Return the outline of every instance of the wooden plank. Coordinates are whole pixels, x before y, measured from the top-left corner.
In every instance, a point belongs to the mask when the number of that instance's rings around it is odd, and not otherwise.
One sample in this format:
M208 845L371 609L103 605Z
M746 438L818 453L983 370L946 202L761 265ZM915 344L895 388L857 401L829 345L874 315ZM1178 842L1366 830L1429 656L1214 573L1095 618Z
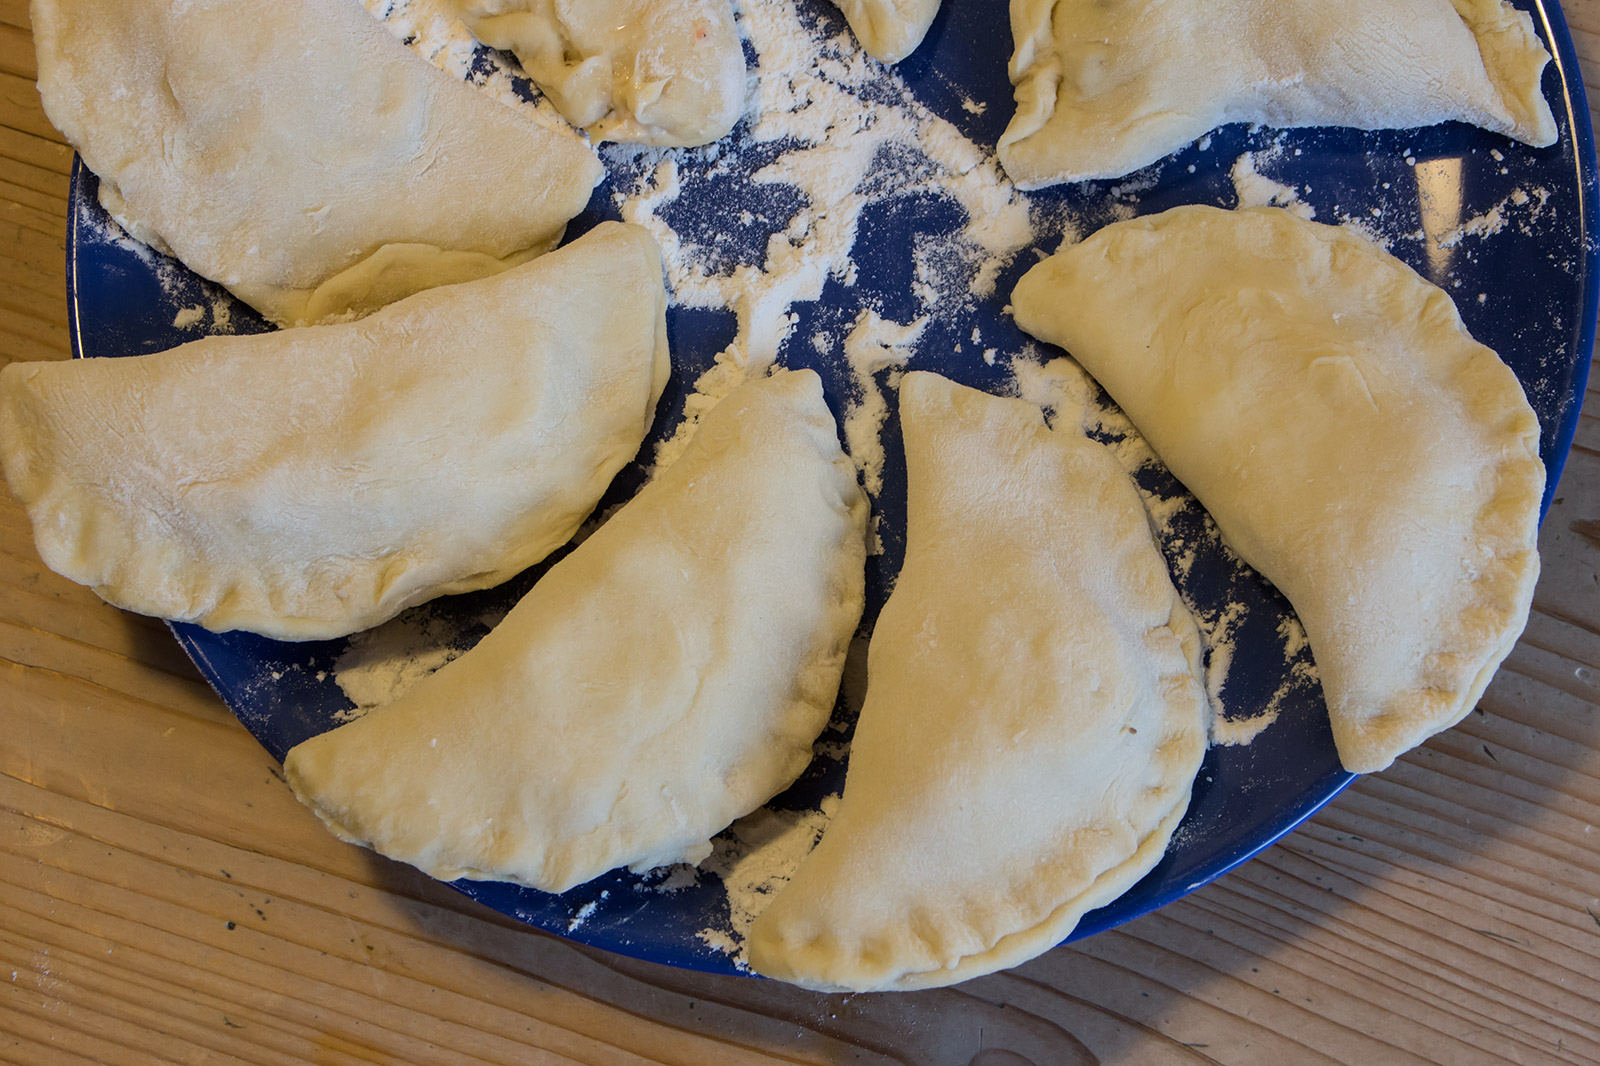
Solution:
M41 317L18 305L29 303L36 309L37 303L28 300L24 293L0 293L0 333L15 338L30 350L45 350L58 355L65 355L70 351L67 332L63 324L51 318Z
M0 115L7 126L48 140L63 141L62 135L49 123L32 76L19 76L4 69L4 60L0 58ZM0 40L7 31L0 25Z
M67 326L64 310L66 293L64 249L61 262L52 267L47 260L40 262L36 255L33 262L23 262L13 257L11 249L7 248L0 255L0 284L15 301L25 301L34 315L65 337Z
M8 21L0 23L0 73L32 81L37 78L36 58L31 33Z
M0 24L12 26L26 31L30 26L29 7L29 0L0 0Z
M57 136L53 138L23 131L10 125L0 124L0 157L44 171L69 176L73 150ZM17 180L8 174L6 180Z
M29 229L64 243L67 229L66 213L53 210L55 198L42 196L34 191L15 186L5 186L18 191L29 200L42 200L51 206L51 210L8 198L0 198L0 220L7 224Z
M0 181L52 198L58 198L64 210L70 185L71 153L64 145L60 148L67 153L64 159L50 158L51 152L35 152L30 155L43 160L42 164L0 153ZM27 135L11 133L21 139ZM34 138L40 145L49 143ZM0 130L0 138L8 135Z
M0 203L13 203L22 205L59 220L59 224L64 232L67 223L66 211L68 183L62 183L56 191L44 192L19 185L0 179Z

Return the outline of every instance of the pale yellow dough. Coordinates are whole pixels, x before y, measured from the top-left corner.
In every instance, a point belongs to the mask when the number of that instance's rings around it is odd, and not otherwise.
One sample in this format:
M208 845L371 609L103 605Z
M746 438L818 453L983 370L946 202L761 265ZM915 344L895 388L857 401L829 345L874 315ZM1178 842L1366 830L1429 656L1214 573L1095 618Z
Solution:
M1529 17L1502 0L1349 0L1334 5L1318 0L1010 0L1015 51L1010 66L1018 112L999 141L999 155L1009 176L1022 188L1124 175L1165 157L1221 124L1244 121L1275 126L1349 126L1366 129L1422 127L1453 119L1473 123L1537 146L1554 144L1558 130L1540 87L1541 73L1550 58Z
M851 28L865 51L885 63L895 63L909 56L922 42L940 7L940 0L834 0L844 13Z
M845 653L863 608L866 505L813 371L794 371L741 385L711 410L682 456L549 572L480 644L387 706L292 749L284 765L292 788L336 834L444 878L502 879L558 893L622 865L640 869L705 857L711 836L788 785L807 764L836 699Z
M1494 352L1470 338L1449 296L1381 249L1349 231L1306 221L1275 207L1230 212L1195 205L1110 226L1032 268L1013 292L1016 320L1023 329L1068 351L1107 389L1171 469L1213 515L1226 542L1284 592L1303 622L1320 673L1341 761L1351 772L1374 772L1469 712L1525 625L1539 568L1535 541L1545 472L1539 457L1539 425L1514 374Z
M654 240L641 228L608 222L566 248L494 277L419 293L359 322L197 341L157 355L13 364L0 371L0 455L12 492L27 509L45 564L124 608L223 630L245 629L286 640L329 638L369 627L426 598L497 585L569 540L616 473L637 452L669 372L661 265Z
M455 0L462 22L489 46L513 51L532 80L572 124L586 129L595 139L673 146L694 146L718 140L732 130L742 111L746 88L745 62L730 0Z
M38 53L39 88L48 115L100 179L100 202L129 233L221 284L280 326L355 317L423 288L488 276L557 245L568 220L583 209L603 172L596 155L573 134L542 128L414 55L352 0L32 0L32 25Z
M919 371L903 378L900 403L908 472L906 561L870 642L867 689L838 812L815 848L752 926L748 957L759 972L810 988L859 991L937 987L1019 964L1062 941L1084 913L1123 894L1158 861L1183 814L1207 743L1209 708L1201 677L1199 634L1172 584L1135 487L1106 448L1085 438L1069 411L1058 429L1047 428L1039 408L1020 400L990 396Z

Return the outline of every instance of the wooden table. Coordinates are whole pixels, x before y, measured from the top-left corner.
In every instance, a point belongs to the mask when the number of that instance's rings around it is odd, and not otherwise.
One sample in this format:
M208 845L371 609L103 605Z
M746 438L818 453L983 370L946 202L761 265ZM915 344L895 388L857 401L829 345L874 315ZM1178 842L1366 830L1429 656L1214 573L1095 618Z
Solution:
M1475 713L1384 773L1363 779L1284 842L1225 878L1154 914L1015 969L946 990L886 996L824 996L768 982L691 974L583 948L515 924L402 866L334 840L291 796L276 765L210 693L159 622L115 610L40 565L22 508L0 492L0 1059L28 1066L57 1062L446 1063L889 1063L1063 1066L1080 1063L1600 1063L1600 401L1594 388L1541 542L1545 569L1528 630ZM0 361L67 358L63 257L70 152L39 108L26 0L0 0ZM1591 86L1600 52L1600 0L1566 0Z

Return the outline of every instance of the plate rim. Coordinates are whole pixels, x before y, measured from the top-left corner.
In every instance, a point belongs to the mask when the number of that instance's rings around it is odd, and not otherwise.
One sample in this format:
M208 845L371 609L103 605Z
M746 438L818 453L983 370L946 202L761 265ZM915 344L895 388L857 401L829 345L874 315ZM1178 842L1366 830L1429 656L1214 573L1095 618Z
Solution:
M1572 370L1571 399L1556 428L1540 513L1541 527L1565 468L1584 404L1600 318L1600 217L1600 162L1596 158L1593 125L1574 44L1560 0L1528 0L1549 41L1573 146L1582 270L1582 308L1573 331L1576 364ZM1294 808L1266 822L1262 836L1225 854L1204 877L1148 899L1130 912L1101 917L1108 908L1089 911L1061 944L1076 942L1150 914L1230 872L1272 846L1323 809L1360 776L1342 770L1314 788ZM65 251L68 337L72 358L84 358L81 331L79 271L81 234L76 213L87 194L85 184L96 180L75 150L70 173ZM248 726L224 693L225 678L206 651L180 623L163 621L221 702L243 724ZM565 939L676 968L734 976L760 976L723 961L725 965L703 964L691 955L668 959L645 950L630 950L627 944L596 944L551 930ZM480 882L442 882L474 901L483 903L474 887Z

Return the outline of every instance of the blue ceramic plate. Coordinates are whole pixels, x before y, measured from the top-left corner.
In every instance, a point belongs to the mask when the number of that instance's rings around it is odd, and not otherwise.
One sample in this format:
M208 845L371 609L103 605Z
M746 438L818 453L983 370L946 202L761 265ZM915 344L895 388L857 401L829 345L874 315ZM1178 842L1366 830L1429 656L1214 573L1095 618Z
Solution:
M1562 130L1558 145L1539 151L1460 124L1403 132L1223 130L1121 184L1060 188L1033 194L1036 203L1100 224L1120 214L1153 212L1189 202L1233 206L1237 199L1229 168L1248 150L1274 180L1297 187L1321 219L1371 218L1402 259L1454 294L1470 330L1513 366L1543 424L1542 450L1552 493L1576 423L1596 321L1595 168L1588 112L1566 23L1554 1L1514 0L1530 10L1555 56L1544 85ZM1287 605L1269 584L1227 556L1197 505L1159 468L1140 473L1146 491L1181 502L1163 548L1196 553L1180 574L1182 591L1205 619L1235 604L1237 653L1223 695L1230 714L1248 717L1276 701L1278 720L1246 746L1212 748L1199 775L1189 811L1160 865L1120 900L1085 917L1073 938L1107 929L1176 899L1250 857L1317 810L1351 781L1338 762L1307 651L1285 645ZM98 206L94 176L75 168L68 268L73 341L79 356L116 356L162 350L217 328L251 332L268 328L254 313L180 267L123 238ZM671 877L614 873L558 897L501 883L458 882L460 891L510 916L588 944L667 964L728 973L740 972L727 948L738 939L721 877L705 870ZM174 624L178 639L235 714L274 756L333 725L351 704L333 678L345 641L295 644ZM951 203L913 192L870 207L861 221L855 286L830 282L819 302L795 305L799 321L781 361L818 369L837 410L855 391L848 368L803 341L819 331L842 336L865 304L900 322L913 315L911 249L919 238L947 236L964 221ZM1011 112L1005 6L1000 0L947 0L924 46L895 72L922 103L977 144L992 147ZM961 349L975 326L1001 352L1021 352L1027 343L1001 310L1013 284L1034 258L1025 251L1001 276L995 295L958 316L930 323L914 363L992 392L1007 388L1007 372ZM704 185L682 202L715 205L698 218L681 206L673 226L719 242L737 206L784 224L783 189L749 183L750 166L684 161L685 183ZM671 431L681 414L685 392L735 332L730 314L675 309L668 315L675 370L651 441ZM867 633L903 556L904 478L897 424L891 419L882 437L890 461L878 502L885 552L869 561ZM426 609L441 643L464 649L531 586L542 566L499 589L437 602ZM775 812L810 812L843 784L843 761L821 754L800 781L768 806ZM1434 237L1499 206L1499 224L1442 249ZM843 29L834 7L815 0L800 3L822 37ZM568 232L574 237L612 213L609 182ZM644 478L638 463L619 477L605 504L628 498ZM828 752L842 751L852 716L841 706ZM739 239L764 248L766 230Z

